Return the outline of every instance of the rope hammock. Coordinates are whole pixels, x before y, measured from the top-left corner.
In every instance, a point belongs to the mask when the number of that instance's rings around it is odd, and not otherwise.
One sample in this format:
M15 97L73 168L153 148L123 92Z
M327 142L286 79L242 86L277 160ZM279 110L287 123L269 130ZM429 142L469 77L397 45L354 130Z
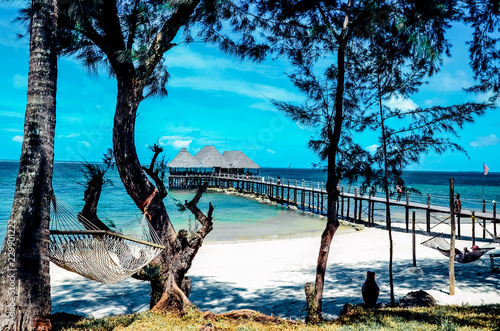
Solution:
M495 248L480 248L477 246L473 246L471 251L465 251L463 252L455 248L455 254L454 261L461 263L468 263L473 262L477 260L487 252ZM440 234L436 236L421 243L423 245L434 249L438 251L445 256L449 258L450 257L451 245Z
M62 268L92 280L104 283L116 283L134 274L152 261L165 247L161 245L161 241L144 214L142 219L138 238L128 236L112 231L99 229L99 228L63 202L54 198L51 204L51 211L49 257L52 262Z

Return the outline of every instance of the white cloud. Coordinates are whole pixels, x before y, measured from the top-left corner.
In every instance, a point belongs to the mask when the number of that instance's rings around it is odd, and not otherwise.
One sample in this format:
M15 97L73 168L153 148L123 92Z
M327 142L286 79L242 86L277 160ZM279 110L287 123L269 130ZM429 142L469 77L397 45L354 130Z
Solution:
M24 113L20 112L11 111L5 110L0 110L0 117L7 117L20 118L24 118Z
M476 140L472 141L468 144L472 147L481 147L492 146L496 145L500 143L500 139L494 134L490 134L489 136L478 137Z
M79 143L83 144L84 146L88 148L89 147L92 145L88 142L86 141L80 141Z
M410 99L405 99L401 97L397 97L393 96L387 101L386 105L391 108L396 108L400 109L403 111L413 110L419 106L412 100Z
M424 102L425 106L430 107L434 106L438 106L442 105L446 103L446 101L440 98L435 97L435 98L425 100Z
M178 149L185 148L189 148L190 143L191 145L192 140L176 140L171 143L171 144L173 147Z
M256 109L266 111L277 111L277 108L268 101L268 102L263 101L261 102L256 102L249 106L249 108L254 109Z
M268 148L266 151L271 154L275 154L276 152L275 151Z
M58 135L57 138L71 138L78 137L81 135L78 133L72 133L68 135Z
M380 146L381 145L372 144L374 145L371 145L367 147L366 146L366 151L370 152L371 153L375 153L376 151Z
M163 137L159 138L158 143L162 146L169 145L177 149L185 148L188 149L193 140L188 138L192 138L191 137L181 136L161 136Z
M23 136L19 135L17 135L13 137L12 140L13 141L21 143L23 142Z
M170 86L180 88L189 88L195 90L205 91L224 92L234 93L242 96L264 100L273 99L291 102L302 102L304 98L303 96L297 93L293 93L285 89L270 85L261 84L232 79L219 79L212 77L201 77L181 77L177 78L171 82Z
M463 70L459 70L453 74L448 72L444 72L440 75L435 75L434 79L436 86L438 86L440 91L460 91L465 88L472 86L471 82L468 82L467 75ZM430 84L433 85L435 84Z
M20 129L10 128L4 128L6 129L1 129L2 131L11 132L21 133L24 131Z
M18 74L16 74L13 78L13 83L15 88L26 88L28 83L28 78L29 77Z

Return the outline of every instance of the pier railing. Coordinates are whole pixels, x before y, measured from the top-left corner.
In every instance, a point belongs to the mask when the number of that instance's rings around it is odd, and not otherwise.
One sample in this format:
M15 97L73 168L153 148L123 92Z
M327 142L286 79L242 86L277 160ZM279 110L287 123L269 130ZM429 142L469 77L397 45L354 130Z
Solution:
M266 176L219 173L191 173L183 175L175 174L170 174L175 177L204 178L213 178L231 180L236 180L246 182L253 182L294 188L312 190L322 192L326 194L326 182L320 182L310 181L288 178ZM428 194L411 192L405 192L401 198L401 202L426 205L433 205L443 207L449 207L449 195ZM461 197L462 205L462 209L473 210L479 212L496 214L496 201ZM353 195L360 198L381 198L385 199L385 193L381 191L369 195L365 193L361 194L362 191L360 187L355 185L341 185L339 188L342 195ZM397 194L392 192L391 199L396 201Z

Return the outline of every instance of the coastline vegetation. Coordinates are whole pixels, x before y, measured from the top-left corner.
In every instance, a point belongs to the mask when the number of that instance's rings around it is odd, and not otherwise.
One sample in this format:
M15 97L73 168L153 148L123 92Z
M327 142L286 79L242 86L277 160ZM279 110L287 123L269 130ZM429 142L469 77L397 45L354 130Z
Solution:
M327 321L312 325L284 320L268 323L259 322L255 319L234 319L210 313L202 313L195 309L189 310L187 314L181 317L173 312L156 312L148 311L130 315L115 316L98 319L84 319L77 322L65 322L52 319L53 330L59 331L88 330L105 331L132 330L137 331L174 330L185 331L189 330L198 331L209 323L214 327L206 330L268 331L289 330L316 331L323 330L462 330L499 330L500 320L500 304L471 306L445 306L405 308L382 308L374 310L366 310L360 307L354 307L349 313L331 321Z

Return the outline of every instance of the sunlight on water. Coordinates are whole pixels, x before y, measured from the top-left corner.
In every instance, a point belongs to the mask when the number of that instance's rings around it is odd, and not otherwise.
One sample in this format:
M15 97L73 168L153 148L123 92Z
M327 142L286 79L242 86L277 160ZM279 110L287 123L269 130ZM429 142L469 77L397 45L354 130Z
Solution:
M201 210L207 212L209 200L215 206L214 217L214 230L207 236L206 241L233 240L248 240L314 234L319 234L324 227L324 221L316 217L306 217L295 211L291 211L284 208L263 205L255 201L219 193L206 193L201 200L199 206ZM455 191L461 194L464 208L479 209L481 204L483 178L482 173L407 172L404 177L407 187L412 187L423 193L422 200L430 193L433 203L446 205L449 191L449 177L455 177ZM126 192L116 170L112 170L108 176L113 184L104 187L98 211L100 218L109 225L115 225L119 228L133 227L141 221L142 215ZM84 179L78 163L55 163L53 185L57 196L76 210L80 210L83 206ZM18 167L17 162L0 162L0 234L2 241L5 234L6 224L11 210ZM191 199L194 195L194 191L180 190L173 190L164 201L175 229L187 229L196 230L196 223L190 211L180 212L176 204ZM260 176L281 177L286 186L288 177L300 183L303 181L326 182L326 173L315 169L291 169L263 168ZM500 173L491 173L484 177L484 195L487 203L500 198ZM394 220L402 216L403 210L394 209ZM347 187L345 182L340 185Z

